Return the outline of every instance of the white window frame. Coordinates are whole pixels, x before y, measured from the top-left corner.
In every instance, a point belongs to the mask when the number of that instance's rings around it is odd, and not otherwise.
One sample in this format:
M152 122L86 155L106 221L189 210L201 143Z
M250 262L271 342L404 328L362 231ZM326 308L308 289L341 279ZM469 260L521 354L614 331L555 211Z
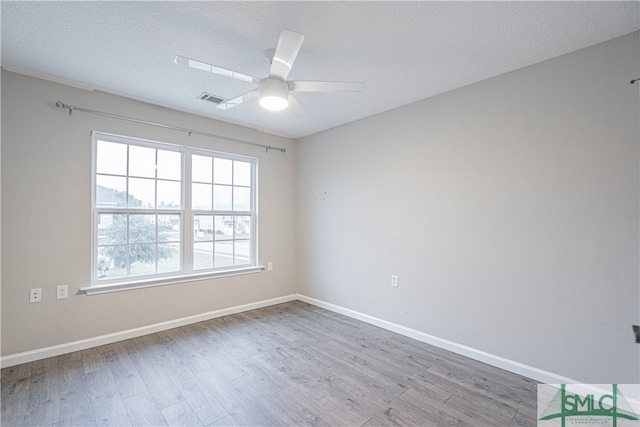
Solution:
M257 182L258 162L257 158L137 138L96 131L91 133L92 145L91 194L92 224L91 255L91 277L90 286L82 289L89 295L123 290L208 279L215 277L254 273L264 270L258 261L258 235ZM97 206L96 194L97 182L97 148L98 140L171 151L180 152L182 161L181 188L181 209L102 208ZM136 213L159 214L179 214L181 225L181 271L169 273L158 273L142 276L133 276L109 279L98 279L98 222L100 213ZM192 155L197 155L250 163L251 167L250 211L216 210L197 210L192 208ZM195 214L213 215L246 216L251 217L250 262L239 266L232 266L195 270L193 257L195 240L193 227Z

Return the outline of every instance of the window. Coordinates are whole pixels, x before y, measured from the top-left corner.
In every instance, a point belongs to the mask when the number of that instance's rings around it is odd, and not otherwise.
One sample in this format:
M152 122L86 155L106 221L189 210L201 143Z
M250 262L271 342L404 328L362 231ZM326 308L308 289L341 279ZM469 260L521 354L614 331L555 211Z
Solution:
M101 133L93 132L93 193L94 229L92 286L119 285L142 281L151 283L241 271L257 267L256 244L256 159Z

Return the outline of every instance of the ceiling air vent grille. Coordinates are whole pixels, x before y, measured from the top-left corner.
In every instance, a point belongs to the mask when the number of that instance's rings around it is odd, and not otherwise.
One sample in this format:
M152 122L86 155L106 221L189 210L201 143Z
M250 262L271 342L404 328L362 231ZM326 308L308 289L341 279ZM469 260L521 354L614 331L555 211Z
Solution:
M214 95L209 93L203 92L196 98L206 101L216 104L221 104L224 100L224 98Z

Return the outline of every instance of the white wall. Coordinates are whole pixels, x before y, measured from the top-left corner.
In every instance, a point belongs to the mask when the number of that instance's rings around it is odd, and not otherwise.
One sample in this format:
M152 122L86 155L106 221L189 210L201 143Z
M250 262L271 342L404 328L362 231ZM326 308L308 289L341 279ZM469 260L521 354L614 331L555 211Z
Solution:
M2 76L2 325L2 356L94 337L295 293L297 269L295 231L291 225L295 223L295 142L245 128L149 105L98 92L90 92L3 71ZM261 262L273 261L275 271L91 296L78 295L78 290L90 284L91 224L90 184L91 172L90 130L94 130L259 157L259 249ZM199 130L285 148L286 154L235 144L76 112L69 118L66 112L46 105L58 100L81 107ZM38 304L28 304L29 288L43 288L43 302ZM69 285L69 299L56 301L54 288L59 284Z
M639 75L639 37L636 33L303 139L298 147L298 188L301 294L576 380L595 383L640 383L640 345L634 343L631 325L640 321L639 258L639 89L628 82ZM400 288L390 287L390 275L399 274Z

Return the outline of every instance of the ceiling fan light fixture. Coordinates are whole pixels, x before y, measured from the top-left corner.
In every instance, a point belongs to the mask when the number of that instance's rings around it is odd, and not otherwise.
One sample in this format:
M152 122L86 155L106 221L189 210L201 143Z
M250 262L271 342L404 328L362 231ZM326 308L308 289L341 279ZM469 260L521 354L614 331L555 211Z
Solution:
M260 98L259 103L264 108L271 111L279 111L288 107L288 87L285 82L276 78L270 78L265 79L260 86Z

